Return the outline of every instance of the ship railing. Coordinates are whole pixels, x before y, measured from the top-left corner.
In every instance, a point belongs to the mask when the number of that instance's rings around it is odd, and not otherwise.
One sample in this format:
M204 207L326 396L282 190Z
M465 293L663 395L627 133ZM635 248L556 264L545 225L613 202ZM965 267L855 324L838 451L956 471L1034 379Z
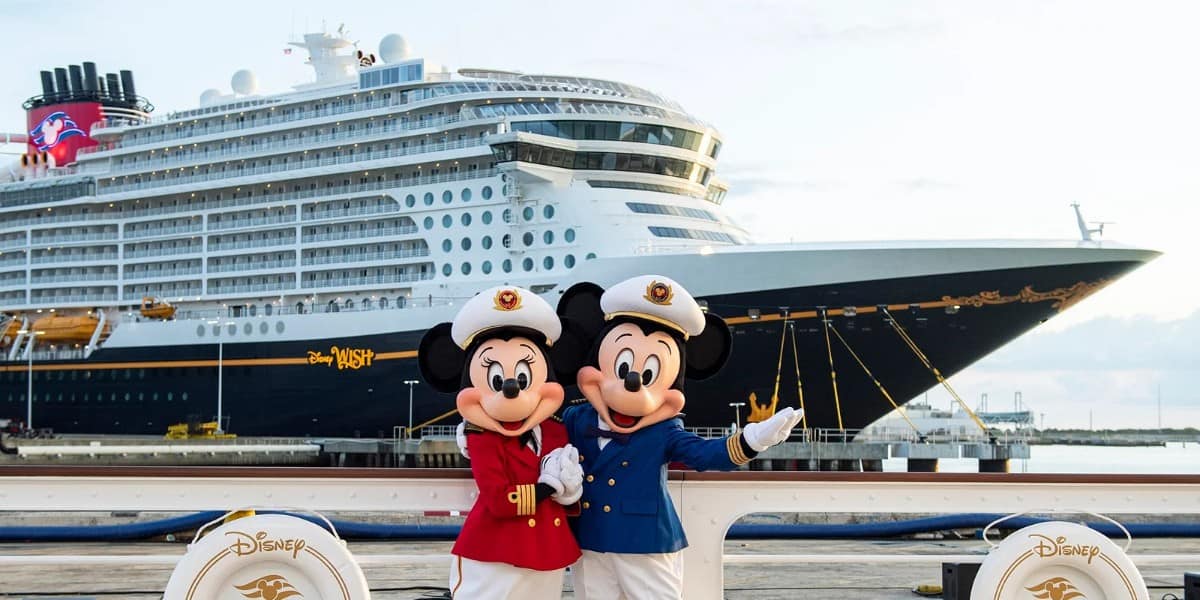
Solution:
M210 264L208 268L208 273L221 273L251 271L269 269L290 268L296 265L295 259L258 262L246 264L247 263Z
M123 276L125 280L133 280L154 278L161 277L176 277L200 274L203 270L197 266L195 267L190 267L141 271L130 271L127 269Z
M153 295L163 298L174 298L197 297L201 295L201 290L199 287L177 288L170 288L155 286L153 293L147 290L139 291L132 291L126 290L122 297L123 300L130 301L139 301L148 295ZM129 319L122 319L122 321L130 322L137 319L131 318Z
M105 212L81 214L82 213L66 214L50 212L51 213L39 213L39 216L16 219L4 219L3 227L16 227L28 225L55 225L61 223L112 220L117 220L127 216L117 212Z
M294 305L266 304L252 314L246 309L242 309L241 314L235 314L231 308L207 310L185 309L175 312L174 321L203 321L278 316L305 316L331 313L384 311L451 306L462 302L466 298L426 297L415 298L401 295L402 302L396 302L394 298L381 298L376 303L357 303L351 306L339 302L335 310L329 303L305 304L303 310L297 310ZM197 289L193 289L179 295L173 291L165 291L157 295L163 298L186 297L197 297L201 292ZM141 320L136 312L120 314L120 322L133 322ZM145 294L131 294L125 296L126 300L140 300ZM270 312L264 307L271 306Z
M11 288L24 288L26 285L26 280L24 274L20 275L21 276L0 278L0 288L6 289Z
M146 178L140 181L107 185L102 180L97 194L110 194L133 190L148 190L167 186L184 185L249 176L278 173L336 165L344 165L405 156L474 147L486 144L484 138L468 138L468 139L410 146L406 148L397 148L356 153L351 149L339 151L333 156L318 158L313 155L302 155L300 160L248 168L244 168L240 166L200 172L195 168L190 172L173 171L174 176L157 179Z
M127 227L124 235L124 239L128 240L177 234L186 233L198 233L203 232L203 227L199 224L194 225L167 227L163 227L148 229L141 229L135 230Z
M305 287L320 288L398 283L410 283L430 279L432 276L416 274L393 274L387 275L360 277L349 277L329 279L313 279L304 281Z
M984 541L963 554L823 553L766 554L749 552L726 554L725 538L732 523L749 514L846 514L855 522L871 515L926 514L933 510L968 512L982 508L1002 515L1050 509L1084 511L1118 517L1129 515L1200 515L1200 476L1194 475L776 472L764 471L708 472L670 471L666 486L690 541L682 556L687 574L681 596L693 600L716 600L723 597L725 564L939 564L947 562L981 562L987 555ZM310 512L416 513L456 511L464 515L473 507L478 491L469 469L415 469L216 467L30 466L0 466L0 487L6 495L0 512L169 512L277 508ZM153 555L112 551L103 556L71 553L70 545L30 554L13 545L0 556L0 564L71 566L102 563L106 568L172 565L183 556L182 550ZM417 564L446 566L446 553L394 554L359 552L355 558L361 566ZM1167 565L1182 569L1200 563L1200 555L1183 553L1151 554L1134 552L1129 555L1136 566ZM805 541L797 541L794 548L803 553Z
M111 232L83 234L65 235L35 236L33 239L33 246L39 246L47 244L82 241L118 241L118 234L115 230Z
M0 239L0 250L4 249L24 247L28 244L23 234L22 236L18 238Z
M341 240L415 234L419 229L415 226L388 227L338 232L334 232L315 234L307 234L303 236L303 243Z
M197 254L203 252L203 246L199 244L192 246L166 247L154 249L136 250L125 251L123 255L125 259L130 259L148 257L155 257L170 256L182 254Z
M228 286L209 286L207 293L213 295L220 295L242 293L271 291L274 292L286 291L294 288L294 281Z
M96 303L116 301L118 296L115 294L68 295L42 296L32 298L32 304L63 304L86 303Z
M287 215L249 219L242 219L215 221L208 222L208 231L217 231L273 224L286 223L296 223L296 214L294 213Z
M256 248L276 246L291 246L295 245L295 237L292 235L279 238L266 238L233 242L209 242L208 248L210 252L219 252L251 248Z
M426 249L418 249L414 250L405 250L390 252L379 252L359 254L343 254L339 255L304 257L303 266L313 266L329 264L356 263L384 260L426 257L430 255L430 251Z
M109 261L114 261L119 259L116 253L110 253L108 254L76 254L48 255L36 256L32 258L31 264L71 263L78 262L86 262L102 260Z
M37 285L68 282L78 282L82 284L93 282L108 282L117 280L117 272L115 270L108 272L94 272L58 275L34 275L30 285Z
M359 207L348 209L325 210L310 212L302 212L302 221L306 223L316 221L354 216L396 213L400 212L400 205L396 202L388 202L390 203L375 206Z
M15 266L22 266L26 264L26 262L23 254L15 258L0 260L0 267ZM33 264L37 264L36 262Z

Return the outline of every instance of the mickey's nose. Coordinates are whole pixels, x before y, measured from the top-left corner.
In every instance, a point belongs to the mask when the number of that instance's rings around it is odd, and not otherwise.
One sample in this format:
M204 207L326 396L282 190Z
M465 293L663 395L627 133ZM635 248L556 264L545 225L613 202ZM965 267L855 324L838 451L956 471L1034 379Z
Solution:
M641 372L630 371L624 378L624 386L627 391L632 392L637 392L641 387Z
M516 398L520 392L520 387L516 379L509 378L509 379L504 380L501 390L505 398L510 399Z

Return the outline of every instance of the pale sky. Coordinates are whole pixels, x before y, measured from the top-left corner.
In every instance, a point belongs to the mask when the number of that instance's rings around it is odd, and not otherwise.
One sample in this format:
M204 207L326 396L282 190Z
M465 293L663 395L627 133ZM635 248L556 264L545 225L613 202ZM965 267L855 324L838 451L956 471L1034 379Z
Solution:
M417 55L453 68L482 67L612 78L664 93L719 129L726 139L717 175L732 185L725 206L762 241L896 239L1077 238L1070 202L1079 201L1088 219L1111 221L1104 238L1164 251L1164 256L955 378L964 396L1009 397L1020 386L1026 402L1047 413L1047 425L1086 425L1077 395L1086 393L1097 403L1096 426L1123 425L1161 383L1167 420L1200 425L1200 397L1186 381L1200 373L1200 351L1186 343L1172 366L1143 365L1135 374L1110 366L1080 371L1080 381L1106 381L1086 388L1064 385L1063 375L1022 369L1016 353L1085 336L1104 323L1178 331L1200 307L1195 231L1200 225L1200 82L1194 62L1200 54L1200 5L1192 2L997 1L993 2L793 1L609 1L602 5L546 0L515 2L244 2L91 2L0 1L0 21L6 24L0 73L0 132L20 132L25 124L20 102L41 92L37 71L93 59L102 73L130 67L140 91L164 112L195 107L204 88L229 89L229 77L241 67L255 70L263 93L278 92L312 77L300 53L282 54L290 35L343 23L369 52L387 32L405 35ZM1123 347L1125 326L1095 332L1092 343ZM1155 416L1139 413L1132 420L1152 426ZM1055 368L1051 355L1036 367Z

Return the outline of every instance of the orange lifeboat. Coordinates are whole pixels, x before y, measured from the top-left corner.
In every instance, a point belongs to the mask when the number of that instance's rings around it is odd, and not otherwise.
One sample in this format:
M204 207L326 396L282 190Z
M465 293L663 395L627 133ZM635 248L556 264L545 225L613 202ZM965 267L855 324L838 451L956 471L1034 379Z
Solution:
M99 317L91 315L50 315L36 320L31 327L36 331L44 333L38 333L38 343L69 342L85 342L90 340L100 321Z
M161 301L154 297L143 297L140 312L143 317L166 320L171 319L177 309L165 301Z
M21 329L22 323L15 318L8 316L0 315L0 347L6 347L10 346L17 336Z

